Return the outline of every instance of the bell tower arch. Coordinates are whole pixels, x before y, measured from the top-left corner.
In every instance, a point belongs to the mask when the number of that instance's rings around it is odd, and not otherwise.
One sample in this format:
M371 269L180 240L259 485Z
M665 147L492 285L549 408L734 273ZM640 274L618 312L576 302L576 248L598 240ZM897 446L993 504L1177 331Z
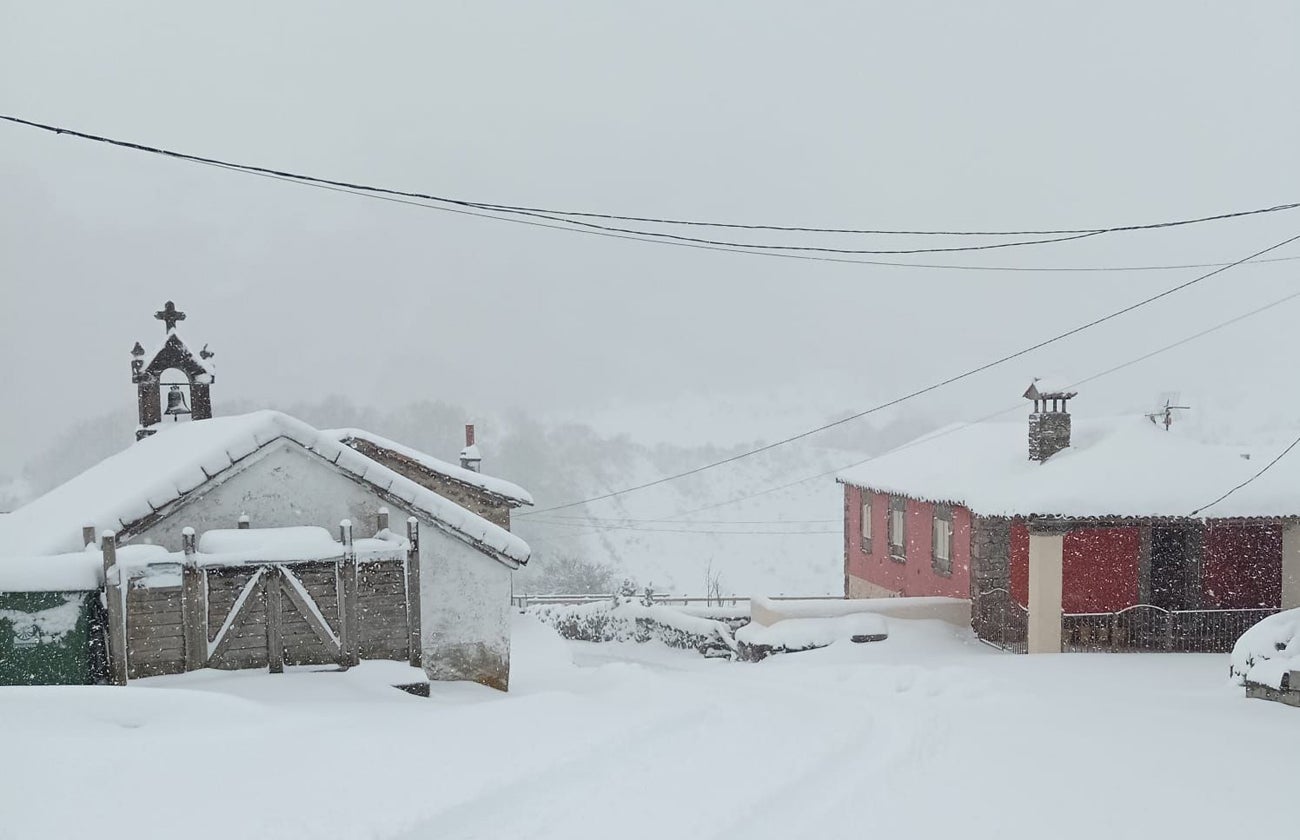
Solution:
M176 324L188 316L177 309L171 300L153 316L164 323L165 337L161 345L150 355L137 341L131 352L132 383L136 384L139 420L136 436L138 440L156 433L165 417L190 416L192 420L210 419L212 415L210 388L215 380L213 354L205 344L196 357L176 332ZM187 382L163 382L163 373L170 370L180 372ZM192 405L185 404L180 385L187 385ZM164 412L162 397L164 387L168 389L168 406Z

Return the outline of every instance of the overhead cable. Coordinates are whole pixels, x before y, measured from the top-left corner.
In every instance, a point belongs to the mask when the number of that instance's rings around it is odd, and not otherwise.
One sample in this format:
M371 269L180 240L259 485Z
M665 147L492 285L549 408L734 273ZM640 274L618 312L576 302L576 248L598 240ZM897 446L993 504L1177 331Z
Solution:
M996 231L928 230L897 230L744 224L559 210L470 200L408 190L401 190L320 177L284 170L208 157L38 122L11 115L0 114L0 120L53 133L168 157L372 193L425 200L475 209L528 216L610 232L666 239L670 241L744 249L842 254L911 254L984 250L1061 242L1104 234L1191 225L1296 209L1300 202L1163 222L1050 230ZM1047 236L1052 238L962 247L905 249L850 249L734 242L618 227L578 221L579 218L596 218L656 224L756 230L850 234L953 236Z
M1156 294L1024 348L867 409L761 446L681 472L589 498L541 509L520 515L525 516L574 507L634 492L697 474L777 448L886 409L960 381L1060 341L1191 287L1246 261L1270 252L1300 239L1297 234L1230 264L1200 275Z

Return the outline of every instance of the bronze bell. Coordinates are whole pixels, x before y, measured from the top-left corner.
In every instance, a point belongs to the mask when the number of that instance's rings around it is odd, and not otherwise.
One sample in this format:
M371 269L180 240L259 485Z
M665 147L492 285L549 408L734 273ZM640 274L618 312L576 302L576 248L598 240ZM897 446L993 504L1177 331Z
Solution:
M167 395L168 399L168 404L164 413L171 416L188 415L192 413L186 403L185 398L180 386L176 385L172 385L169 390Z

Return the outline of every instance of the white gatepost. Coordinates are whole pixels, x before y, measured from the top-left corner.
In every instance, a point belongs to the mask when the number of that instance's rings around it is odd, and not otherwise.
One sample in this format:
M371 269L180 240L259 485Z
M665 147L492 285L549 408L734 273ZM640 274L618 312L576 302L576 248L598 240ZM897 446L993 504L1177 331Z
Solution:
M1062 643L1063 542L1063 533L1036 533L1031 529L1029 543L1029 588L1027 653L1060 653Z
M1300 607L1300 523L1292 522L1285 526L1283 533L1282 559L1281 608L1287 609Z

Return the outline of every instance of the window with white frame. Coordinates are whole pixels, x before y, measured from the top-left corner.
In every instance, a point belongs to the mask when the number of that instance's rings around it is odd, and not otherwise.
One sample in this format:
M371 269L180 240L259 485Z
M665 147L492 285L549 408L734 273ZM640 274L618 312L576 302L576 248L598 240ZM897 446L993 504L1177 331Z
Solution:
M937 515L933 519L932 565L936 573L943 575L951 575L952 565L952 524L950 519Z
M869 553L873 552L872 535L872 502L873 494L863 490L861 506L861 548L863 552Z
M905 501L901 499L892 499L891 503L889 525L889 536L890 556L898 559L905 559L906 553L906 514Z

